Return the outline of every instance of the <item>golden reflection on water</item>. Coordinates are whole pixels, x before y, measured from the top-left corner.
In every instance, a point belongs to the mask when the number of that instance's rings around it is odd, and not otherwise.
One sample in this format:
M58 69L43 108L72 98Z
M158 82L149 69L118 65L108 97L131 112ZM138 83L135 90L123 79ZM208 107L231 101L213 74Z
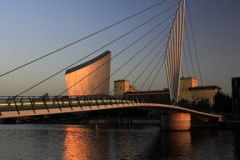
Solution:
M71 126L70 126L66 128L65 140L64 144L65 146L64 156L64 160L85 160L89 156L87 151L88 145L85 143L88 142L84 140L84 136L82 135L81 134L83 130L84 129L78 128L71 128Z
M179 159L192 159L193 157L196 159L204 159L207 157L215 158L214 157L222 158L218 154L218 147L226 145L224 140L222 140L222 135L218 135L218 141L209 139L216 133L211 130L198 130L200 129L189 131L164 131L160 130L157 132L146 132L141 130L133 129L135 130L113 129L102 129L98 131L94 131L94 126L91 128L83 126L79 127L75 126L68 126L65 128L64 151L62 154L63 160L75 160L98 159L138 159L139 157L143 159L156 159L157 157ZM234 152L230 143L228 146L230 149L229 157L233 157L232 156Z
M129 132L108 132L110 131L103 132L95 131L90 128L67 126L65 130L64 150L63 155L63 160L75 160L98 159L119 158L124 157L124 159L131 159L132 154L143 154L143 155L152 150L156 150L168 152L173 151L176 153L168 153L169 155L176 156L178 152L185 155L192 151L191 140L191 135L189 131L182 131L170 132L160 131L159 140L157 134L152 137L145 137L145 133L143 134L140 132L131 132L135 135L129 135ZM163 146L155 148L155 143L160 143L158 141L163 142Z
M86 128L83 126L79 127L67 126L65 130L66 131L65 135L64 146L63 159L66 160L76 160L97 159L106 159L107 155L107 146L106 142L102 142L102 139L98 137L99 135L98 131L94 131L94 127Z

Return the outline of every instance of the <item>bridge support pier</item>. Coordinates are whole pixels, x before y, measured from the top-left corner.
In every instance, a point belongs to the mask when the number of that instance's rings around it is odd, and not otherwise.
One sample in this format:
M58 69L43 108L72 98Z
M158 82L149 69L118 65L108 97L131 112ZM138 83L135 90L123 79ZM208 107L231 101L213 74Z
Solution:
M165 113L161 115L161 119L162 129L165 130L189 130L190 126L191 117L190 113Z

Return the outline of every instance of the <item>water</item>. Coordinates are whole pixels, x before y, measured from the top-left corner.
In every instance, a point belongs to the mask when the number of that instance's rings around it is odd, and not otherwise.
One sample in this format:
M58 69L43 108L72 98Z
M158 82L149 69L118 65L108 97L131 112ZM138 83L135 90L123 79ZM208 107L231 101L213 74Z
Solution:
M98 131L93 130L94 126L90 125L36 125L32 124L26 125L23 124L19 125L0 125L0 140L1 144L0 153L0 159L7 160L57 160L61 159L66 160L83 160L87 159L100 160L135 160L176 159L240 159L240 130L197 129L192 129L189 131L162 131L159 126L144 125L126 126L99 126L100 130Z

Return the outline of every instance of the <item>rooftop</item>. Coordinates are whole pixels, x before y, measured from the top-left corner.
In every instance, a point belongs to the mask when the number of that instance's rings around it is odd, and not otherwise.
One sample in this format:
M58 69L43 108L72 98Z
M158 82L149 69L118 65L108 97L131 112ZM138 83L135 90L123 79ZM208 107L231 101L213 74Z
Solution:
M208 86L201 86L193 87L189 88L189 90L193 90L202 89L217 89L221 90L221 87L220 87L216 85L212 85Z
M126 94L131 94L144 93L148 94L151 93L156 93L160 92L163 93L161 92L169 93L169 90L154 90L152 91L145 91L131 92L126 92Z
M129 83L129 80L119 79L121 80L116 80L113 82L121 82L128 81Z
M94 63L99 60L111 53L111 52L107 50L108 51L106 51L98 56L84 63L74 67L67 70L66 71L65 75L71 73L87 66Z

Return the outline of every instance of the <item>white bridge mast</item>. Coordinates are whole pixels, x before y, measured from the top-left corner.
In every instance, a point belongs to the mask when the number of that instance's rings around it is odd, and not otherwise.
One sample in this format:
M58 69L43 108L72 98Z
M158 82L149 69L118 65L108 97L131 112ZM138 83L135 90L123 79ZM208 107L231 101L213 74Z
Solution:
M176 102L178 102L180 85L180 81L181 69L183 41L184 26L185 6L185 0L181 0L179 4L170 32L168 40L168 44L166 48L165 59L165 65L169 90L170 94L170 98Z

